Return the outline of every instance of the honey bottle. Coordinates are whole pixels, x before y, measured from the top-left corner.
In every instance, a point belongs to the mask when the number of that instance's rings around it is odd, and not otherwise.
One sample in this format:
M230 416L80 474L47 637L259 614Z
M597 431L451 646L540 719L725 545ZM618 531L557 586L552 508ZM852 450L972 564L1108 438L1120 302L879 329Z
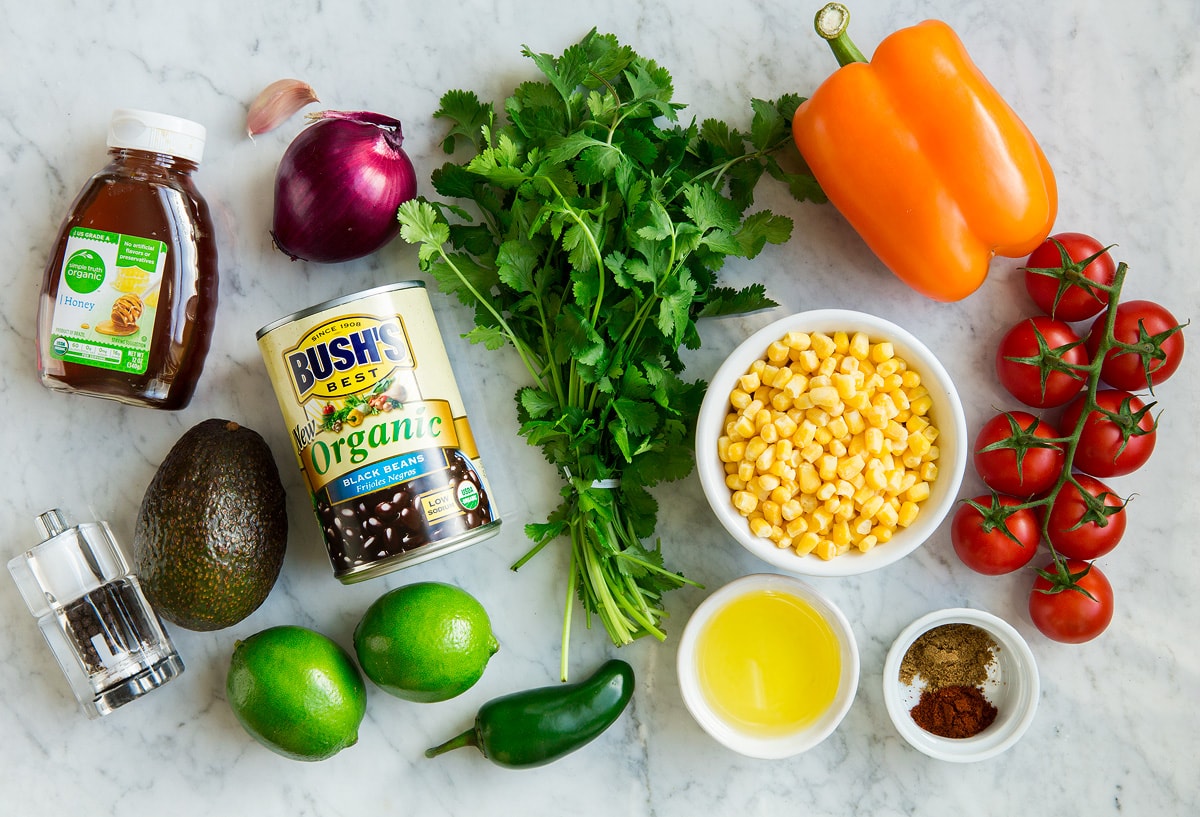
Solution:
M217 253L211 214L192 177L202 158L206 132L202 125L179 117L131 109L118 109L112 114L107 141L111 161L82 188L63 223L45 271L38 310L38 369L42 383L51 389L113 399L129 404L172 410L185 408L194 393L211 342L218 294Z

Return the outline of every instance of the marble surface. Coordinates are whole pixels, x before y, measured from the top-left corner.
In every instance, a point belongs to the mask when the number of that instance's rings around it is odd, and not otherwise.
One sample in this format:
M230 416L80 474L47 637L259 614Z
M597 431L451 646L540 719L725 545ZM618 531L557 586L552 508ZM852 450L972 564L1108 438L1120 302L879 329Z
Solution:
M1074 648L1042 639L1026 615L1026 581L975 575L953 557L945 524L915 555L879 573L818 583L852 620L863 660L857 700L838 731L815 750L787 761L752 761L730 753L705 735L683 709L674 670L676 636L688 615L711 590L740 575L766 569L722 536L694 477L658 488L661 536L670 562L708 587L669 595L672 639L620 649L638 673L633 707L589 748L538 771L502 771L466 750L429 762L421 750L467 726L482 701L516 689L555 682L565 554L553 548L515 574L507 568L526 548L521 526L551 509L559 486L539 454L516 436L511 394L523 380L513 354L469 346L457 336L470 326L466 311L431 292L506 522L498 537L451 556L349 588L332 579L254 339L257 328L298 308L378 284L417 277L414 249L398 241L371 258L330 268L290 262L272 248L267 234L274 167L300 121L251 142L242 130L248 102L269 82L288 75L309 80L329 108L378 110L404 119L409 153L425 178L440 159L441 130L431 116L443 91L466 87L494 100L534 73L520 46L556 54L596 25L670 68L689 114L747 123L749 98L814 89L835 63L810 28L812 8L785 0L675 0L578 5L559 2L390 3L342 0L249 3L221 0L185 5L123 0L101 4L4 2L0 23L0 63L8 85L0 105L0 246L7 282L0 294L0 390L4 407L5 489L0 496L7 559L34 541L33 517L51 506L106 520L127 543L143 491L162 456L185 429L208 417L234 418L267 436L289 489L292 536L281 578L265 605L231 630L204 634L171 629L188 671L169 686L101 721L85 721L11 582L0 579L0 808L4 813L109 814L166 809L176 815L562 814L929 815L1042 813L1186 815L1200 811L1196 772L1200 560L1196 556L1200 354L1191 351L1177 377L1160 389L1160 447L1144 471L1114 482L1134 497L1126 542L1101 562L1117 590L1117 617L1102 639ZM1083 230L1112 243L1132 269L1126 296L1165 300L1182 320L1200 315L1200 287L1196 282L1200 108L1200 6L1190 0L1157 0L1131 7L1120 0L978 2L857 0L853 32L865 51L898 27L936 16L956 28L976 60L1036 133L1056 171L1061 193L1059 230ZM197 396L184 412L160 413L43 390L34 373L34 324L42 269L58 225L78 187L102 164L109 111L125 106L163 110L207 125L208 145L197 179L217 218L221 264L219 329ZM265 751L242 731L226 705L223 682L234 640L279 623L313 626L347 645L361 611L387 588L425 579L451 581L479 596L491 613L503 647L478 685L456 700L436 705L408 704L371 689L359 745L322 764L299 764ZM794 239L723 271L729 284L763 280L780 310L703 324L703 348L686 356L691 376L706 379L740 338L789 310L835 306L867 309L902 324L937 349L962 392L971 428L1010 402L991 374L991 357L1002 330L1032 310L1011 261L996 261L982 291L955 305L929 303L890 278L832 208L798 204L767 187L760 200L796 220ZM907 623L933 609L964 604L997 613L1026 635L1039 662L1043 686L1038 714L1022 743L994 760L965 767L933 761L905 745L888 721L879 685L886 648ZM572 670L579 677L614 651L600 630L573 632Z

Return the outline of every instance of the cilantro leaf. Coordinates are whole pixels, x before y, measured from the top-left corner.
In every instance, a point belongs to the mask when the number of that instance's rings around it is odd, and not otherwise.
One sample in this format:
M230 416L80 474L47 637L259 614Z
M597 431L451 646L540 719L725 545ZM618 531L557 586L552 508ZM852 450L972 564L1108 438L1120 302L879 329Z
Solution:
M823 193L796 150L789 130L800 96L749 100L750 122L743 129L713 118L682 120L670 71L594 28L558 56L521 48L534 71L498 103L483 102L474 91L449 91L434 117L448 126L443 148L474 148L432 172L433 190L445 203L419 198L398 208L402 238L418 246L418 263L441 288L473 310L474 326L464 337L492 349L512 345L531 379L516 392L518 431L564 477L560 501L545 522L525 527L534 545L516 567L560 537L569 538L569 580L587 615L597 617L618 646L645 635L664 638L662 594L689 581L665 566L660 542L642 544L654 534L658 505L648 488L687 476L694 466L692 436L705 384L684 381L681 350L701 345L696 320L774 306L761 283L732 289L717 278L729 258L748 260L791 237L792 220L767 210L751 211L756 189L765 178L783 184L797 200L824 201Z

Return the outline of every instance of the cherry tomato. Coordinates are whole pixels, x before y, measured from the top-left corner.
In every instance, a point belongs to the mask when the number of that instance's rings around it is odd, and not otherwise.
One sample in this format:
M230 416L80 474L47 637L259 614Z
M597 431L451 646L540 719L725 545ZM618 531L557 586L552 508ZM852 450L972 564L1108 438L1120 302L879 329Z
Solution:
M1069 366L1087 366L1090 359L1082 340L1067 323L1044 316L1038 316L1021 321L1004 335L998 347L995 362L998 377L1002 385L1017 399L1026 405L1041 408L1061 406L1070 401L1085 385L1086 373L1072 370ZM1021 362L1018 357L1033 362Z
M1082 281L1091 281L1110 286L1115 278L1116 265L1104 246L1094 238L1081 233L1065 232L1050 237L1030 255L1025 264L1025 286L1031 297L1041 310L1052 317L1069 322L1084 320L1098 314L1108 302L1108 293L1090 291ZM1030 271L1038 269L1059 269L1066 268L1063 277ZM1084 267L1079 263L1098 253L1103 253ZM1069 257L1064 261L1062 255L1063 250ZM1055 240L1063 244L1061 252Z
M973 459L975 469L988 487L999 493L1025 498L1046 492L1055 484L1062 472L1064 453L1059 444L1045 441L1061 437L1057 428L1027 412L1013 411L998 414L983 425L975 440Z
M1094 508L1085 498L1075 483L1067 482L1056 496L1048 515L1047 535L1055 550L1063 556L1081 560L1091 560L1111 552L1120 541L1126 529L1124 501L1102 482L1085 474L1077 474L1074 479L1100 505ZM1101 510L1099 506L1118 509L1111 513Z
M996 503L1001 507L1019 505L1021 501L1012 496L996 495L995 505L991 495L974 496L972 502L988 510L983 512L974 504L967 502L961 503L952 520L951 537L953 547L962 562L971 569L986 575L999 575L1012 572L1028 564L1037 552L1040 539L1040 527L1035 513L1029 508L1019 509L1004 517L1002 522L992 516ZM1012 537L1003 532L1006 527Z
M1084 561L1068 559L1065 565L1079 587L1091 594L1091 598L1078 590L1067 587L1055 591L1055 584L1042 575L1035 580L1029 599L1029 612L1035 626L1048 638L1062 643L1081 643L1094 639L1107 628L1113 617L1114 603L1111 585L1099 568ZM1043 568L1047 573L1056 574L1056 568L1053 563ZM1086 575L1078 575L1086 569Z
M1113 336L1116 341L1140 347L1139 351L1114 348L1109 350L1102 364L1101 378L1112 387L1127 391L1138 391L1165 381L1177 370L1183 355L1184 339L1177 320L1167 309L1156 303L1144 299L1118 303L1114 323ZM1098 317L1091 327L1087 342L1089 355L1094 356L1103 337L1107 313ZM1147 365L1150 377L1147 381Z
M1091 410L1084 423L1074 457L1073 465L1077 470L1099 478L1113 477L1129 474L1144 465L1153 452L1156 439L1156 422L1146 404L1136 396L1121 390L1104 389L1097 392L1096 400L1099 410ZM1085 395L1080 395L1065 408L1061 421L1062 427L1071 430L1076 429L1086 401ZM1109 417L1104 411L1113 413L1116 417Z

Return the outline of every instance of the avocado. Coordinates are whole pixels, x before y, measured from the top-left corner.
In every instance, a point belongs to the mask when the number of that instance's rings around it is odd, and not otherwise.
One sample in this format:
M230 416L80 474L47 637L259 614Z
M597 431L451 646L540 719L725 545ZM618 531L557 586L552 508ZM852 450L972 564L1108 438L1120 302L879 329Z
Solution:
M260 434L235 422L211 418L189 429L168 452L146 490L136 523L133 542L135 569L148 599L162 617L190 630L205 631L223 629L243 620L263 603L277 580L285 554L287 535L286 496L272 452Z

